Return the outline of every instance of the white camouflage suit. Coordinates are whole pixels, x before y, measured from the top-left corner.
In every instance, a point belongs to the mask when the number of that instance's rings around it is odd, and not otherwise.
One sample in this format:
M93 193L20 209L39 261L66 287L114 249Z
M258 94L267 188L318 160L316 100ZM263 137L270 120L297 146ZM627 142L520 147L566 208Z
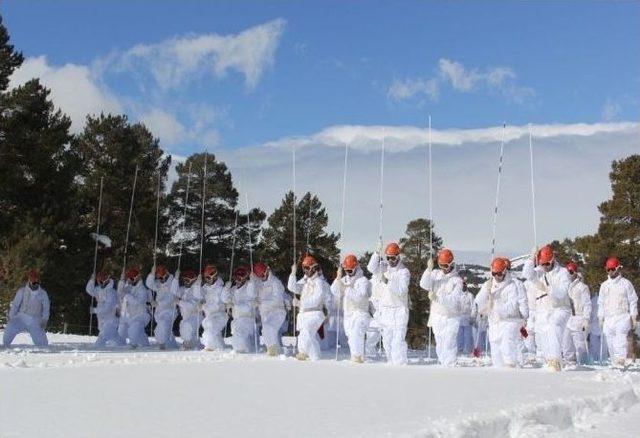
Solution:
M281 346L280 329L286 318L286 299L283 283L275 276L270 271L266 280L258 278L252 279L255 283L259 313L262 326L262 339L267 348L272 347L278 348Z
M5 347L9 347L17 334L27 331L30 335L34 344L39 347L46 347L49 343L44 329L48 321L50 314L50 303L47 292L40 285L34 290L27 284L18 290L9 307L9 321L4 330L3 343Z
M410 278L410 272L400 260L395 267L390 266L386 260L382 260L378 252L374 252L369 261L367 268L372 274L372 294L377 296L376 318L381 326L383 343L388 362L392 364L407 364L407 350L406 335L409 316L409 299L408 295Z
M224 283L222 279L217 277L213 284L202 283L202 292L204 296L204 303L203 308L205 317L202 323L203 330L202 341L205 348L210 350L215 349L223 350L225 346L222 331L226 327L228 320L225 303L223 299L224 291Z
M96 299L96 306L91 311L97 316L99 334L94 345L97 347L105 347L110 340L118 345L125 345L126 341L118 335L118 318L116 313L118 305L118 299L113 280L109 279L108 283L104 286L97 284L93 275L86 284L86 293Z
M597 312L599 320L603 321L603 332L611 359L616 362L622 362L627 358L628 345L627 336L637 318L638 312L638 298L635 290L631 282L619 274L614 278L608 278L601 285L599 293L598 306Z
M173 327L176 316L176 298L172 292L173 275L168 274L167 279L163 282L155 278L155 272L153 269L146 279L146 286L155 293L155 308L154 317L156 325L154 331L154 335L157 342L161 345L171 348L177 348L178 346L173 331Z
M364 359L365 349L365 337L371 318L369 311L369 300L371 296L371 284L368 279L364 276L360 267L357 267L353 276L345 275L341 278L336 278L331 286L331 291L336 301L342 301L342 309L344 309L344 328L352 358L357 357Z
M507 273L503 281L499 282L492 278L484 283L475 300L478 306L478 312L488 315L488 335L491 348L491 355L493 366L499 367L503 366L516 367L521 343L520 338L520 329L523 323L523 319L527 319L529 312L526 297L517 279L513 278L512 273Z
M568 321L563 340L563 357L566 361L571 362L586 363L588 352L587 337L592 309L589 287L578 277L571 283L568 293L572 303L572 314Z
M533 261L529 259L525 261L522 272L525 279L531 282L536 291L537 302L536 309L548 307L547 322L538 321L536 312L536 328L541 328L541 332L536 331L536 340L539 344L544 336L543 346L546 360L562 360L562 343L567 323L571 313L568 291L571 283L571 279L567 270L556 262L550 272L545 272L541 266L534 267Z
M309 356L309 360L316 360L320 359L321 352L318 333L317 332L320 327L325 322L325 316L323 308L331 308L331 293L329 285L320 273L316 273L310 278L306 276L299 280L296 280L295 273L292 272L289 277L287 287L294 295L300 295L299 302L300 309L296 319L297 330L299 331L298 342L298 351Z
M143 346L149 346L149 341L144 329L151 319L147 307L147 303L151 302L152 298L151 293L140 279L135 285L127 284L122 278L118 284L118 295L120 298L120 315L118 331L120 337L129 340L129 344L134 347Z
M182 339L184 348L200 348L199 331L202 320L201 300L202 301L201 280L200 276L188 287L181 285L178 276L173 278L171 285L171 292L178 300L178 306L180 310L181 318L179 326L180 336Z
M234 284L227 283L223 292L223 301L227 304L231 304L233 320L231 324L232 342L233 350L237 353L247 353L255 350L256 338L256 313L255 309L256 291L255 282L251 280L247 280L242 286L238 287Z
M441 269L425 270L420 281L420 288L429 291L430 307L429 319L427 325L432 328L436 344L436 352L439 362L447 366L453 366L456 362L458 346L457 339L460 323L461 302L463 295L463 283L455 268L445 274Z

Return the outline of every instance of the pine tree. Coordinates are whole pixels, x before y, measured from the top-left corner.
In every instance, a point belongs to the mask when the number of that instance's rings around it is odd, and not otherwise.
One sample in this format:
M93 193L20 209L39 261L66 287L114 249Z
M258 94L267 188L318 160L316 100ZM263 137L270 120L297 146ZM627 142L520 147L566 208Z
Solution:
M182 244L182 252L181 269L198 269L200 252L203 182L205 156L207 169L205 191L205 221L203 253L203 264L212 263L216 265L219 271L226 277L230 266L234 234L234 227L237 213L237 227L235 231L235 256L234 265L249 264L250 260L249 249L249 240L254 250L260 245L260 231L266 214L258 208L251 209L248 216L238 193L233 184L232 176L225 163L217 161L214 154L193 154L183 163L179 163L176 167L178 178L173 184L168 200L168 224L173 233L168 252L173 258L170 264L171 269L177 268L177 259ZM188 181L189 183L189 194L185 220L185 198ZM191 164L191 179L188 171Z
M403 257L403 262L412 274L410 283L409 294L411 305L407 335L407 341L412 348L424 348L427 332L427 322L429 311L429 304L426 292L421 289L419 285L420 277L427 266L428 259L436 254L442 246L442 239L433 232L433 224L427 219L420 218L410 221L407 225L405 233L407 235L399 240ZM432 247L430 241L430 230L432 234Z
M296 231L297 235L295 252L298 261L306 254L311 254L316 258L328 279L332 279L338 266L340 253L337 244L339 238L338 234L327 232L328 216L319 198L308 192L296 203ZM259 254L260 258L265 261L280 278L288 278L293 260L293 209L294 199L292 191L285 195L281 205L267 218L268 225L263 231L263 239Z
M24 59L22 53L15 51L13 45L9 44L9 35L7 30L3 23L2 15L0 15L0 92L6 91L8 86L10 77L15 70L21 65ZM0 118L1 116L2 112L0 112Z

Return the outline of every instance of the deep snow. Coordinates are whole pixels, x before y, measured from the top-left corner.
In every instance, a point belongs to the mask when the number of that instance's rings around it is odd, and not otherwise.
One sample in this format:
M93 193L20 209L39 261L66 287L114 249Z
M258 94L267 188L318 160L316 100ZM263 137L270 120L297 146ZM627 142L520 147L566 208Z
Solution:
M252 355L236 356L228 351L224 353L116 349L94 350L89 346L93 338L69 335L50 335L51 347L38 350L29 345L27 336L19 335L16 348L0 351L0 438L37 436L62 437L277 436L281 437L346 436L497 437L582 436L638 436L640 423L640 364L625 372L593 368L555 374L539 369L502 370L478 366L447 368L422 362L415 353L410 366L395 367L375 362L359 365L345 361L298 362L288 357L270 358Z

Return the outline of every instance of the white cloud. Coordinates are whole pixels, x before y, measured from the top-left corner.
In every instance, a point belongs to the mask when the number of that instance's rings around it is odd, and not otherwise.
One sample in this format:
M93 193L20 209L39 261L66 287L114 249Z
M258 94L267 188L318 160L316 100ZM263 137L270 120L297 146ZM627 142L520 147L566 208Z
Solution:
M229 70L234 70L244 75L248 89L253 89L257 85L266 69L273 65L277 48L286 23L284 19L279 18L232 35L206 34L169 39L155 44L140 44L118 55L111 55L106 63L117 70L139 70L143 66L148 69L159 87L166 90L177 88L196 77L205 77L208 73L223 78Z
M154 135L160 138L163 144L172 145L179 143L183 138L185 134L185 128L174 116L163 110L156 108L147 113L142 115L139 119L145 124Z
M166 148L171 149L178 145L186 143L203 145L203 147L214 147L218 145L220 141L220 134L213 124L218 117L218 113L215 109L205 105L189 105L186 111L181 111L180 114L186 121L186 126L178 120L179 116L159 108L152 108L147 112L139 117L139 118L155 136L159 138L162 145Z
M122 106L118 98L107 89L101 86L99 81L92 75L91 71L87 66L74 64L66 64L62 66L54 66L49 64L45 56L26 58L22 66L14 72L11 78L10 87L16 87L34 78L39 78L41 83L51 90L51 98L56 106L62 109L72 120L72 131L77 132L83 128L85 119L88 114L97 114L101 112L122 112Z
M445 85L449 84L453 90L463 93L475 92L481 90L499 93L511 102L522 103L536 95L532 88L518 85L516 81L517 75L511 68L501 66L488 68L484 72L476 68L467 69L462 63L444 58L438 60L437 75L432 78L408 78L401 81L395 80L388 89L388 97L397 101L406 100L417 96L425 95L432 101L436 100L440 91Z
M606 121L610 121L614 120L618 117L622 110L621 105L618 103L608 98L603 107L602 112L602 120Z
M427 214L427 166L424 129L416 127L350 126L334 126L308 136L281 139L249 148L222 151L218 154L231 168L234 175L240 175L246 166L249 177L246 186L250 202L270 212L279 205L285 192L291 188L291 146L297 144L298 195L310 190L319 193L329 215L330 229L339 230L344 142L350 144L345 240L346 250L360 252L373 249L377 235L380 140L386 130L389 155L385 159L385 200L384 239L388 240L400 238L408 221ZM539 243L595 232L599 219L597 205L611 195L608 177L611 161L636 153L640 124L624 122L607 124L533 125ZM488 252L491 241L491 226L501 126L478 129L433 130L434 216L437 234L443 237L445 243L455 249ZM507 127L503 183L498 222L497 252L524 253L532 246L529 176L528 126ZM566 184L568 178L579 183ZM581 196L575 196L577 186Z

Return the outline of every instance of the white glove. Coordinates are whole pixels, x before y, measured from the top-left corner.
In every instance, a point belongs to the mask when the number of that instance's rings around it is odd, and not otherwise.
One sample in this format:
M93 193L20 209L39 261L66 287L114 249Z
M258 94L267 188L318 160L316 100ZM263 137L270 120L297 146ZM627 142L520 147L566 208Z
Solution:
M338 280L340 280L341 279L343 275L343 271L342 267L339 267L337 271L336 278Z
M383 249L383 245L382 241L379 241L377 245L377 249L376 251L381 257L382 255Z
M435 293L433 291L429 291L428 293L428 297L430 301L433 301L435 298Z
M428 271L432 271L434 267L434 262L432 258L430 257L427 262L427 269Z
M94 272L93 272L90 278L90 280L95 282L96 277L96 273Z
M297 263L294 263L291 267L291 273L295 276L297 273Z
M94 307L90 307L90 314L98 314L96 313L97 309Z
M632 329L634 332L637 328L638 326L637 318L633 316L631 316L631 321Z
M174 276L175 278L180 279L180 269L178 269L180 268L176 269Z
M233 281L229 280L225 283L225 288L228 289L230 289L232 286L232 282Z

